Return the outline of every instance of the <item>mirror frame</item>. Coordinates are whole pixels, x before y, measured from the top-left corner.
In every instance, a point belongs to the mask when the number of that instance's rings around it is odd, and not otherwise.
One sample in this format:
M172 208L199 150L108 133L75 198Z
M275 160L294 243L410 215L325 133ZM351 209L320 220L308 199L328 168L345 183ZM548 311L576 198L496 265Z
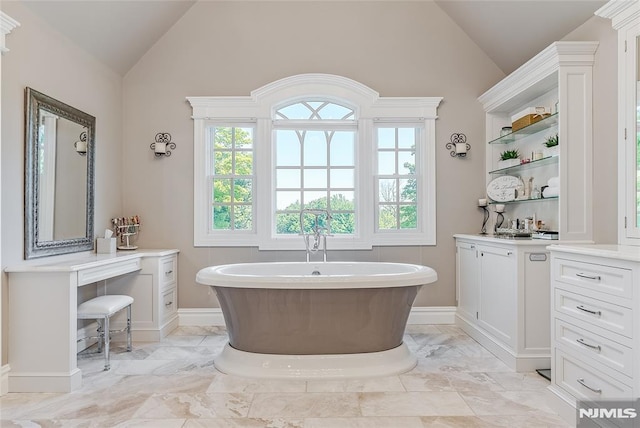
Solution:
M94 165L95 117L41 93L31 88L27 87L25 91L25 178L24 207L25 211L24 236L24 255L26 259L93 250L94 220ZM39 241L38 236L38 197L39 193L38 156L38 132L41 109L79 124L87 129L87 151L86 156L87 164L86 203L86 232L84 237L46 241Z

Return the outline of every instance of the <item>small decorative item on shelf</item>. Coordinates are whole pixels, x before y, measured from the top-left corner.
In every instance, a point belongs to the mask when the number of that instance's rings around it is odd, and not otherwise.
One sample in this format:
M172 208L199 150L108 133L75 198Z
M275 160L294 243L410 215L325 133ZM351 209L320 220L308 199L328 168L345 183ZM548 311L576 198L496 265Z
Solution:
M496 219L494 227L494 234L497 234L497 230L501 227L504 221L504 216L503 214L505 209L505 205L503 204L495 204Z
M140 228L140 221L139 216L135 215L136 216L129 217L113 218L111 221L116 235L119 239L120 243L116 248L123 250L134 250L138 248L136 245L131 245L132 237L137 236Z
M506 127L502 127L500 133L500 137L502 137L508 135L512 133L512 127L510 126L504 126Z
M478 200L478 207L483 209L483 216L484 216L480 234L484 235L487 233L486 230L486 225L488 221L490 214L487 208L488 203L487 199L483 198Z
M559 154L559 138L557 133L555 136L549 136L543 144L545 146L543 150L543 157L547 157L556 156Z
M515 239L530 239L532 235L532 232L521 229L515 228L496 228L496 235L510 238Z
M528 107L523 110L512 116L512 128L514 132L515 132L525 127L535 123L549 116L551 109L548 107Z
M519 157L520 155L518 149L512 150L506 150L500 154L500 158L498 162L498 168L501 169L513 166L519 165L520 161Z

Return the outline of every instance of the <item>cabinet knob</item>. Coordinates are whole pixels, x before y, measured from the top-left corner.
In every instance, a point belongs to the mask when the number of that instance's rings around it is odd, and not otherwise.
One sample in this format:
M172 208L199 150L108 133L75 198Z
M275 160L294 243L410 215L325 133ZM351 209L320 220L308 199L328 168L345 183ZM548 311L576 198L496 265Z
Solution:
M172 305L173 303L173 301L170 301L164 304L166 305L164 306L168 307Z
M169 275L173 273L173 270L168 270L170 271L167 271L166 270L165 275Z

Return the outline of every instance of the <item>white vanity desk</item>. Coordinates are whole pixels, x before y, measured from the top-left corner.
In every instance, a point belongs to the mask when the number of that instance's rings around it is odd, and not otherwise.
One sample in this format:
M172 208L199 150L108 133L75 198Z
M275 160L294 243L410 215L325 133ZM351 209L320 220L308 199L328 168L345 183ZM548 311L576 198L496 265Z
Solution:
M135 340L157 341L177 326L177 249L162 250L143 250L120 252L112 254L79 253L27 261L5 269L8 275L9 351L9 392L68 392L80 387L82 382L81 371L77 366L77 320L78 288L101 281L105 281L104 292L108 294L128 294L134 297L132 329Z

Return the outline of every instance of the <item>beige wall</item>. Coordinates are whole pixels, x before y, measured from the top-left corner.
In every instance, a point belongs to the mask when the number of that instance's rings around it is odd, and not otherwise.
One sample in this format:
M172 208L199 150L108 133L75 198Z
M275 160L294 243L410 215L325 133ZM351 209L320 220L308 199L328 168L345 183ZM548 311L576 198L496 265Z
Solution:
M382 247L369 251L330 251L328 259L399 261L419 263L433 267L439 274L438 282L422 290L415 304L421 306L455 305L454 246L452 235L459 232L474 233L479 231L483 214L476 208L477 199L484 194L484 113L476 97L505 76L486 56L436 5L426 2L201 2L192 7L182 18L130 71L124 78L125 215L141 215L143 227L138 242L145 247L174 247L180 249L179 308L200 308L218 306L208 288L195 284L195 274L201 268L222 263L261 260L305 260L302 252L260 252L253 248L193 248L193 124L186 96L248 95L251 91L280 78L302 73L327 73L341 75L363 83L385 96L443 96L437 123L437 247ZM155 159L149 146L157 132L170 132L177 147L170 158ZM454 132L465 133L472 148L467 159L453 159L444 146Z
M22 25L11 34L10 54L3 57L2 64L2 205L2 267L21 261L23 256L24 100L24 88L28 86L75 107L96 117L96 232L109 226L109 218L121 212L122 169L121 165L122 143L122 78L79 49L20 4L13 2L2 2L2 10L18 21ZM2 338L5 345L7 340L7 307L3 311ZM6 305L6 277L3 277L3 301ZM6 345L1 359L6 362Z

